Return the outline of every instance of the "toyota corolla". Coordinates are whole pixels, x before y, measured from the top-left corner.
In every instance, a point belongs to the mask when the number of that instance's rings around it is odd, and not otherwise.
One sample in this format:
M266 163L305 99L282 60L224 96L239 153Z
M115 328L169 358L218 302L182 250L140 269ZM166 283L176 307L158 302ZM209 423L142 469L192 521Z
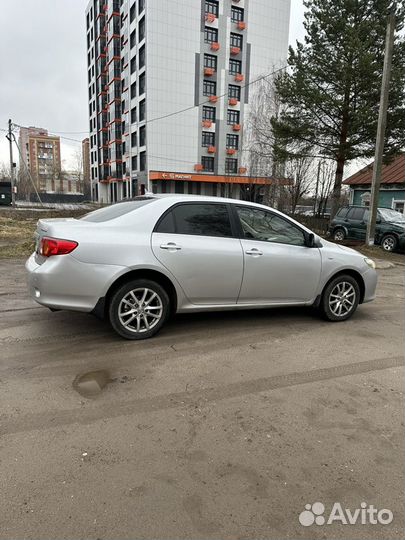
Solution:
M276 210L262 205L229 199L180 195L141 197L96 210L79 219L39 219L36 234L36 249L26 263L30 294L36 302L53 310L68 310L92 313L108 319L117 333L126 339L145 339L157 334L171 313L262 308L288 306L316 306L328 321L344 321L351 317L359 305L374 300L377 280L374 262L356 251L324 240L299 223Z

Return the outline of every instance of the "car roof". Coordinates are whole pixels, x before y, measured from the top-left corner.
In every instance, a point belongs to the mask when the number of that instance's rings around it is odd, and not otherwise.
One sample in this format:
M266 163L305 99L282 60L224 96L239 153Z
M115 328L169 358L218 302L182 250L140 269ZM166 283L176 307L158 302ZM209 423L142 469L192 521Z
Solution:
M249 201L245 201L237 199L213 196L186 194L171 193L169 194L147 194L144 196L136 197L132 200L150 199L154 199L173 200L173 202L189 201L204 202L218 202L235 204L242 205L251 205L267 209L271 208L276 211L278 211L272 207L257 203Z

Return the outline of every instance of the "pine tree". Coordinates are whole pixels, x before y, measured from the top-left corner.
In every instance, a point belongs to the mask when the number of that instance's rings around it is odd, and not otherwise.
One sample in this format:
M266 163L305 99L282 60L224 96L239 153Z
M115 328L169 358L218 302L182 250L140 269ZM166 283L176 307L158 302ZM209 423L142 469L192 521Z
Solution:
M405 0L308 0L304 2L306 8L305 21L306 36L304 43L297 42L296 47L289 49L289 69L278 76L275 84L282 106L282 111L278 118L271 119L275 137L275 154L280 160L291 155L290 147L301 148L302 154L315 147L325 157L335 161L336 167L332 200L332 217L338 208L345 163L358 158L371 158L374 154L384 57L387 16L393 10L396 14L396 28L390 88L385 150L387 160L405 147L405 41L403 31L405 19Z

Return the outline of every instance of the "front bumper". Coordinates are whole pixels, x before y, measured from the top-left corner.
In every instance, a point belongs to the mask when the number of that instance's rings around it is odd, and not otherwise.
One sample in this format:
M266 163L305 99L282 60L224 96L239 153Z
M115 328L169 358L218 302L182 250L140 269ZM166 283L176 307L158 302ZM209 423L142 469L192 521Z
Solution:
M376 296L376 289L378 277L377 271L371 268L370 267L367 271L362 274L363 279L365 287L365 290L363 302L364 303L370 302L374 300Z
M82 263L70 255L61 255L51 257L41 264L36 261L35 254L32 254L26 263L28 287L30 295L36 302L51 309L60 310L70 310L86 312L92 312L100 297L104 296L115 279L124 272L125 268L112 265Z

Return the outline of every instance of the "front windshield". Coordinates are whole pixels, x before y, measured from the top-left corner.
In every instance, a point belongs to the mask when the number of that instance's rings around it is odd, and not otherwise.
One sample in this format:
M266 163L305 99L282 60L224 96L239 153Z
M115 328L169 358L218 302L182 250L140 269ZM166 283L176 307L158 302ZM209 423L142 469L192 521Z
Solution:
M378 211L384 221L393 222L398 222L405 223L405 216L399 212L391 209L385 209L379 208Z

